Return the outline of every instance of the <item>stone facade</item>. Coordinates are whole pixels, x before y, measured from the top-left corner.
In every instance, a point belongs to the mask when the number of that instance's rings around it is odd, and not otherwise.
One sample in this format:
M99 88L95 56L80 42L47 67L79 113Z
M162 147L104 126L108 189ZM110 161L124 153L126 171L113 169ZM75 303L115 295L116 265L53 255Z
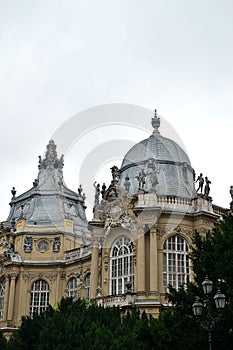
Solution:
M52 140L48 144L45 159L39 158L39 171L31 189L18 197L13 187L9 218L1 224L0 245L0 326L6 335L20 325L21 316L43 311L50 304L55 307L58 301L64 296L82 297L105 306L119 305L123 311L134 305L156 316L166 304L165 293L171 283L175 288L193 278L188 255L191 248L191 237L196 230L204 234L208 232L227 210L213 205L211 197L195 192L194 173L187 155L174 141L162 137L159 133L160 119L155 115L152 119L154 130L150 138L141 142L130 150L123 161L121 169L112 168L112 181L108 188L95 184L96 193L92 220L87 222L85 211L85 197L81 185L76 193L68 189L63 183L63 156L57 157L56 146Z

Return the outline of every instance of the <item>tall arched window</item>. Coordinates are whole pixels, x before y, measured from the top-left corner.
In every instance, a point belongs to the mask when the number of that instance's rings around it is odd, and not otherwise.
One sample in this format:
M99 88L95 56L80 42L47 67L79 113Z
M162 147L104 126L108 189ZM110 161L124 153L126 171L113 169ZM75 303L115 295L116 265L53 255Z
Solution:
M110 290L110 294L114 295L118 294L122 294L126 292L126 283L131 281L132 291L134 287L134 263L133 248L133 244L131 240L127 237L121 237L116 241L112 247L110 256L111 260L111 269Z
M169 285L173 286L174 288L178 289L180 285L189 281L190 274L189 257L189 248L187 243L182 237L178 236L171 236L164 242L163 249L163 282L164 290L167 291Z
M45 311L48 307L49 303L49 287L48 283L44 280L41 279L34 282L31 289L31 294L30 311L30 315L36 314L40 314Z
M67 293L68 297L77 298L78 293L78 289L77 278L73 277L68 281L67 288Z
M85 297L88 301L90 298L90 273L88 273L85 278Z
M3 318L4 306L5 292L6 284L6 280L4 277L4 279L0 281L0 322Z

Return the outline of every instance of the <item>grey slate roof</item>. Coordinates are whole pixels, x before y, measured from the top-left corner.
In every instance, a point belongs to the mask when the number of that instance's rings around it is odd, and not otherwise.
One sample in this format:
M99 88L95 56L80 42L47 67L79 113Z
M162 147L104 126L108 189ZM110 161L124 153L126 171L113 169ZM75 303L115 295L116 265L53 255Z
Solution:
M39 158L39 167L38 177L33 184L32 188L26 192L16 197L14 191L12 191L13 196L10 204L11 208L7 221L14 223L20 218L23 217L26 221L26 226L31 226L36 225L41 228L50 227L62 227L64 224L64 219L71 219L74 223L74 230L78 233L85 233L89 232L87 228L87 222L85 212L84 195L81 189L79 189L79 193L72 191L65 186L63 179L63 155L59 160L57 156L56 146L53 140L51 140L47 146L47 151L44 159Z
M133 146L126 155L122 163L120 171L121 176L120 181L121 188L124 188L125 178L127 174L131 183L129 192L135 195L138 191L138 181L137 177L142 170L147 174L145 186L145 191L150 191L149 176L150 169L147 162L155 164L158 181L156 188L156 193L161 196L173 196L189 198L197 197L194 184L194 172L189 159L187 155L181 147L177 143L170 139L164 137L159 133L158 129L160 125L160 120L156 115L152 120L152 124L154 128L153 134L148 138Z

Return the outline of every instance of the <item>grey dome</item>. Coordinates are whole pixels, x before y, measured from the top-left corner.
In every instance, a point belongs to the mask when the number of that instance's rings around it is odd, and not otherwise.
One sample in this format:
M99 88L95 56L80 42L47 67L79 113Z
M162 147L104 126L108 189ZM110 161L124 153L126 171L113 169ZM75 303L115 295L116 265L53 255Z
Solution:
M174 196L188 198L192 198L196 196L196 193L194 185L194 172L189 159L187 155L181 147L177 143L170 139L164 137L159 133L158 129L160 125L160 120L156 114L152 121L154 128L153 134L148 138L140 142L131 148L124 158L120 171L121 176L120 183L121 187L124 188L125 178L128 177L130 182L129 192L132 194L138 193L139 185L138 176L140 172L144 171L145 177L145 183L144 188L145 192L151 192L150 181L151 167L155 170L157 178L156 188L154 192L161 196Z
M81 185L77 193L67 188L64 183L63 176L63 156L59 158L57 157L56 146L53 140L50 139L44 159L39 156L39 167L38 178L33 182L33 187L26 192L16 197L16 190L12 191L13 196L10 203L11 209L7 221L13 224L17 222L20 219L25 219L27 230L36 226L38 230L42 231L45 229L48 233L48 228L61 230L64 225L64 219L72 220L73 224L73 232L79 234L88 233L87 222L85 211L84 195L82 192Z

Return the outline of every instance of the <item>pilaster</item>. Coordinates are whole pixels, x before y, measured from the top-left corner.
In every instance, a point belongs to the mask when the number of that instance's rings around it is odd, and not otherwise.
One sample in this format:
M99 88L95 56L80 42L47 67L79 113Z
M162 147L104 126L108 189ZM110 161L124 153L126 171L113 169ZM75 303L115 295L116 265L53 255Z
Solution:
M96 296L96 292L98 285L98 264L99 266L98 260L99 262L98 255L99 255L98 248L98 239L95 239L93 243L92 251L91 264L91 280L90 295L90 299L94 299Z
M12 321L13 319L14 306L15 298L15 292L16 280L17 274L15 273L11 273L10 277L11 277L10 285L9 300L8 314L7 319L8 321Z
M6 280L5 295L4 306L3 317L3 321L6 321L7 320L7 316L9 301L9 290L10 284L9 275L6 275Z
M150 231L150 292L157 292L158 290L158 262L157 243L157 237L156 230L152 228Z
M137 278L138 286L137 290L140 294L140 292L145 292L145 237L143 233L138 239L137 258Z

